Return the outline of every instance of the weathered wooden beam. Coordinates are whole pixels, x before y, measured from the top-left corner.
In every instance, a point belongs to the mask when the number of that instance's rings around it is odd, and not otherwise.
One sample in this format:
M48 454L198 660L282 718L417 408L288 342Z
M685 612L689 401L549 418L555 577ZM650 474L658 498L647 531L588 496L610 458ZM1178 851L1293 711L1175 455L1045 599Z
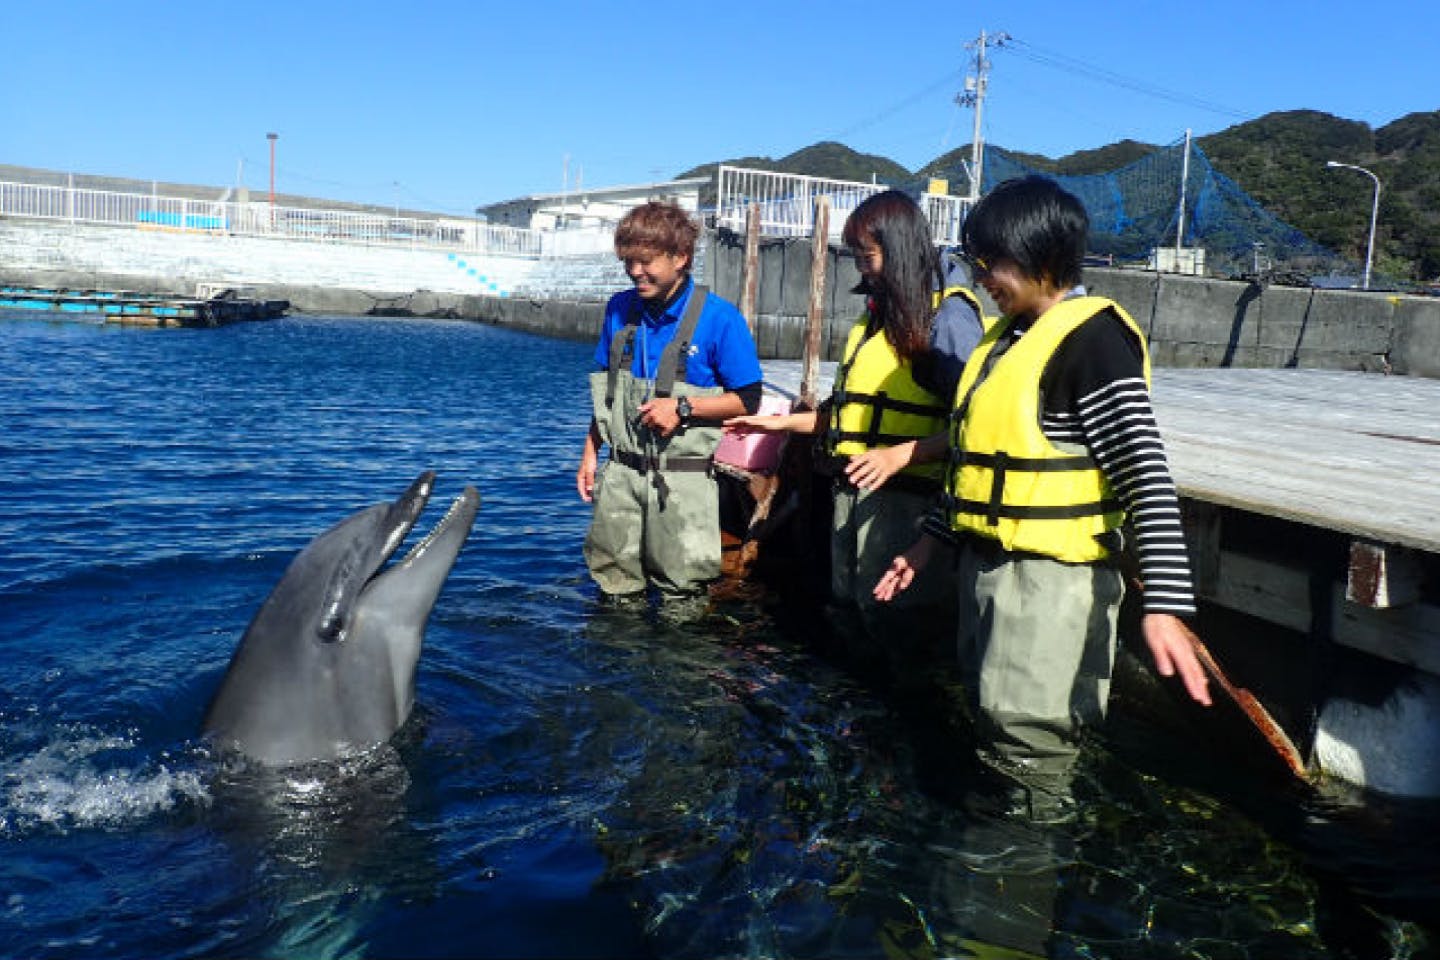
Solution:
M1202 595L1214 594L1219 578L1220 556L1220 541L1223 511L1217 506L1204 501L1187 499L1182 501L1182 524L1187 543L1195 589Z
M1419 600L1422 574L1418 560L1413 551L1394 545L1361 540L1351 542L1346 589L1346 600L1363 606L1378 609L1406 606Z
M829 197L821 195L815 199L814 228L812 237L811 282L804 348L802 355L802 372L800 390L800 401L803 409L814 409L817 405L817 383L819 370L822 328L824 320L824 295L828 250L830 208Z
M1402 607L1373 608L1346 601L1344 584L1335 581L1328 592L1332 602L1329 613L1333 642L1440 676L1440 607L1419 601ZM1316 617L1311 600L1310 574L1304 569L1232 551L1221 551L1219 577L1214 593L1202 594L1203 599L1301 633L1310 633Z
M759 244L761 220L760 204L752 202L747 209L746 232L742 273L741 301L738 308L746 319L753 336L756 326L756 310L758 299L760 277L759 262Z

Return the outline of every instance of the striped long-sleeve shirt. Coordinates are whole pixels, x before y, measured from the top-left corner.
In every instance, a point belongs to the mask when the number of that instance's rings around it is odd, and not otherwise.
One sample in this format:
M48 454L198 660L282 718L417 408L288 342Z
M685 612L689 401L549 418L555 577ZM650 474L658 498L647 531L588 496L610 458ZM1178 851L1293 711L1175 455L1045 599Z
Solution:
M1178 500L1144 377L1139 345L1119 317L1108 310L1084 324L1062 342L1041 378L1041 431L1054 442L1084 444L1118 494L1133 527L1144 592L1144 610L1186 616L1195 614L1195 601ZM942 517L928 518L924 528L931 533L948 532Z

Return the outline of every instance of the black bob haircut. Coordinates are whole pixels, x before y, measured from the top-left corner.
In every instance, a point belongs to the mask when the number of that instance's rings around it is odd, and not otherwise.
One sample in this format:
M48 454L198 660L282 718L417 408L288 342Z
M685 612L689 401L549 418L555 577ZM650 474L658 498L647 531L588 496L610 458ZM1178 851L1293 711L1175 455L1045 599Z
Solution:
M968 215L961 230L964 253L991 263L1004 259L1014 262L1026 278L1048 281L1067 289L1080 283L1089 225L1088 215L1080 201L1049 178L1033 175L1004 181L983 197Z

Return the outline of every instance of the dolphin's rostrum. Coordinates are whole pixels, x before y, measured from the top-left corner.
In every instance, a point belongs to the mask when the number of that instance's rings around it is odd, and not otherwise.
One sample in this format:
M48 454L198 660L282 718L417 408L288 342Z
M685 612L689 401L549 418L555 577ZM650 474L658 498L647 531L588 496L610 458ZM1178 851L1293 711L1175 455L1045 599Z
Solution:
M467 486L435 529L399 562L379 572L415 524L430 497L436 474L427 470L392 504L379 504L356 513L316 538L298 554L250 624L206 713L203 728L222 750L238 752L266 764L279 765L337 758L367 750L387 741L408 717L414 702L415 677L425 625L438 595L474 521L480 499L476 490Z

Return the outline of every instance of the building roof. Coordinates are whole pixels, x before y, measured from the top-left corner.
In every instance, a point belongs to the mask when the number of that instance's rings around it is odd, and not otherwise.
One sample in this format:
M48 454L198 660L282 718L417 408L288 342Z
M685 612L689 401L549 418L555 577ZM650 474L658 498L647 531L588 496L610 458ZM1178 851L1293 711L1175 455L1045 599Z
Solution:
M584 187L560 192L531 194L478 207L476 212L483 212L490 209L522 202L543 203L570 199L581 196L600 198L610 195L622 196L627 194L648 193L683 187L699 186L708 182L710 177L692 178L598 188Z

